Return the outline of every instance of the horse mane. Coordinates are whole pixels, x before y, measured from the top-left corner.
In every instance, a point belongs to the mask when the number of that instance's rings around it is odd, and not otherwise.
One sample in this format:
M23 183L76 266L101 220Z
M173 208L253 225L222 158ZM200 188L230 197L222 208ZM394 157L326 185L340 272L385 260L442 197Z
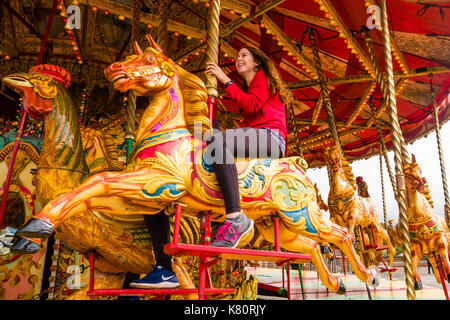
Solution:
M202 137L204 133L212 129L212 125L209 119L208 114L207 98L208 96L206 88L202 80L195 75L187 71L175 64L180 81L180 85L185 101L185 114L187 129L194 135L194 125L198 126L201 123L201 127Z
M431 194L427 183L426 189L421 193L424 195L431 207L432 208L434 208L434 202L433 202ZM414 170L413 167L417 167L420 171L420 167L416 161L414 161L411 165L411 171Z
M352 171L352 167L351 167L349 162L345 157L345 155L341 154L341 159L342 167L344 171L345 175L347 179L355 190L357 189L356 182L354 178L354 175Z

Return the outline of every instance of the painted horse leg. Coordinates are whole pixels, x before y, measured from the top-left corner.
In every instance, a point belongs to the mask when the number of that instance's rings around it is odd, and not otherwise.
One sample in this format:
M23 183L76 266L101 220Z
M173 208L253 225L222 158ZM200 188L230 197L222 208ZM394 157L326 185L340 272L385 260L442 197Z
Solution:
M447 276L447 280L450 284L450 264L448 250L448 245L446 241L445 236L444 234L440 234L439 237L440 237L438 247L438 252L441 258L442 264L443 264L444 272Z
M370 271L362 264L360 259L354 248L351 234L344 228L335 224L331 225L331 231L326 233L319 231L318 235L320 239L327 242L332 243L338 247L347 258L351 266L353 271L358 278L365 283L372 286L378 286L378 276L375 270Z
M133 200L147 200L143 197L139 198L146 183L145 177L149 176L149 171L145 169L139 171L122 173L112 172L106 172L95 175L86 180L80 187L61 196L51 201L33 218L17 231L17 236L43 238L47 237L56 227L67 219L82 212L94 209L100 210L104 210L121 215L150 213L148 212L136 212L140 206L132 207L133 211L126 210L126 203L117 199L120 198L125 198ZM141 183L133 183L126 181L129 179L137 179ZM97 200L100 198L104 201L101 203Z
M345 293L345 287L342 280L333 275L328 269L323 259L319 243L302 235L297 234L290 231L285 227L283 223L279 224L280 246L284 249L295 252L299 252L311 255L311 261L315 267L324 286L334 293L341 294ZM257 225L260 232L266 240L273 243L275 242L273 226L268 228Z
M428 260L430 263L432 267L433 273L437 282L440 283L441 283L440 275L439 270L435 257L433 253L428 253L427 256Z
M412 243L412 251L411 249L412 261L413 269L415 284L414 283L415 290L422 290L423 288L422 284L418 270L418 265L419 261L423 254L420 245Z

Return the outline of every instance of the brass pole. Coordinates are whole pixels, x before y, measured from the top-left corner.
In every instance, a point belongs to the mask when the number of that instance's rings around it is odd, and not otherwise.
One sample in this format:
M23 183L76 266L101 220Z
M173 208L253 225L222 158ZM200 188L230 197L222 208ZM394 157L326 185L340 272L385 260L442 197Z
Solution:
M446 174L445 169L445 165L441 138L440 131L440 127L439 116L437 108L436 97L433 89L432 80L432 74L429 74L430 84L430 93L432 101L435 123L435 129L438 149L441 172L442 181L444 193L444 197L445 201L444 208L445 217L447 225L450 227L450 217L449 213L450 205Z
M326 83L327 80L325 75L322 70L320 58L315 35L314 34L315 29L308 26L306 30L308 36L311 43L311 47L313 54L313 58L314 66L316 70L321 91L323 104L325 108L328 120L330 132L334 140L336 146L339 148L341 155L344 155L336 124L332 107Z
M385 191L384 182L383 163L383 152L380 145L379 154L380 176L381 182L381 184L382 202L383 210L384 224L384 228L387 229L387 213L386 206Z
M378 136L378 140L380 148L380 152L383 154L385 161L388 173L391 183L395 198L397 199L397 189L395 180L390 163L389 159L388 158L388 152L385 144L383 138L381 130L377 122L375 122L376 127Z
M295 143L297 148L297 152L300 157L303 157L303 151L301 147L300 140L298 134L298 129L294 111L293 103L289 103L288 107L289 111L289 115L288 119L291 124L294 131L294 135Z
M211 62L218 63L219 45L219 28L220 20L219 22L220 12L220 0L210 0L207 18L207 26L206 53L205 51L206 57L205 62ZM206 75L206 85L207 91L209 96L215 99L218 97L217 84L217 78L213 75Z
M397 199L399 210L399 223L403 248L403 255L404 267L406 278L407 296L408 300L415 300L415 293L413 272L410 241L408 220L407 215L407 203L405 181L403 170L403 163L410 163L410 159L402 133L400 125L398 121L393 68L390 40L390 35L388 21L386 0L381 0L381 16L384 51L387 77L386 82L386 93L389 98L387 107L392 129L392 140L393 144L397 192Z
M160 8L159 6L160 12L159 19L160 19L158 27L157 41L158 45L163 49L161 50L167 50L167 45L168 41L167 32L168 23L170 12L170 5L169 0L164 0L166 1L161 1Z
M136 108L136 96L130 89L127 94L128 101L127 99L126 118L125 131L126 151L127 149L126 158L128 164L128 158L131 152L135 138L135 122L136 118L135 114ZM131 36L132 34L131 43L131 50L132 50L134 42L138 40L139 31L140 15L141 0L134 0L133 17L132 29Z

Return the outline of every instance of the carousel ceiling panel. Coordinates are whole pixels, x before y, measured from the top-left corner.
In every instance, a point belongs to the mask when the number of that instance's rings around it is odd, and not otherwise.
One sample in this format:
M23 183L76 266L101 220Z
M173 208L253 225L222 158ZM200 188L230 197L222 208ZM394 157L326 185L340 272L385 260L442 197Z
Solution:
M361 28L369 17L365 3L379 5L379 0L221 0L220 31L221 35L220 62L230 77L242 84L232 60L243 45L259 47L273 60L283 78L294 91L294 110L298 132L293 132L293 124L289 123L288 148L290 154L296 154L295 135L300 136L300 144L311 167L323 165L323 147L332 143L326 111L321 96L311 43L306 32L308 27L314 27L321 66L326 78L330 98L344 150L350 160L368 157L378 153L377 133L374 127L375 121L382 128L388 148L392 145L389 130L389 119L379 86L376 82L374 70ZM413 141L433 130L432 111L428 73L433 73L433 83L438 103L444 98L450 84L450 46L448 28L450 24L450 11L446 2L428 0L423 4L415 0L388 0L387 4L391 35L391 43L399 119L407 142ZM69 33L58 10L51 29L49 39L52 49L47 52L47 62L60 65L72 74L74 88L86 86L90 95L95 95L99 87L108 89L111 96L116 93L110 89L103 76L103 69L113 61L124 59L130 52L130 42L135 0L78 0L82 15L82 29ZM144 0L141 8L138 40L145 48L144 35L149 32L155 40L160 33L159 26L163 18L167 20L167 40L166 54L190 72L203 76L205 57L204 51L207 32L207 0L169 0L169 16L161 16L163 2L158 0ZM33 65L36 60L53 1L49 0L0 0L0 76L13 71L21 71ZM381 72L385 72L383 39L381 31L371 30L369 34L373 41L373 47ZM446 104L441 109L441 121L445 123L449 114ZM225 96L222 104L236 110L236 105ZM82 63L78 64L74 48L80 52ZM71 4L72 0L61 0L65 8ZM110 110L117 110L118 105Z

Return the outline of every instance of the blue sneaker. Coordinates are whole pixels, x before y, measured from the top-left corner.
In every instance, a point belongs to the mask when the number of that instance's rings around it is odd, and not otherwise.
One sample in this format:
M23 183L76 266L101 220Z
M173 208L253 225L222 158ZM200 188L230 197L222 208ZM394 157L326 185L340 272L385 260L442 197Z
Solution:
M134 288L149 289L159 288L160 289L168 289L180 287L176 275L174 272L170 271L161 265L156 265L153 271L148 274L144 277L142 279L136 280L130 283L130 287Z

